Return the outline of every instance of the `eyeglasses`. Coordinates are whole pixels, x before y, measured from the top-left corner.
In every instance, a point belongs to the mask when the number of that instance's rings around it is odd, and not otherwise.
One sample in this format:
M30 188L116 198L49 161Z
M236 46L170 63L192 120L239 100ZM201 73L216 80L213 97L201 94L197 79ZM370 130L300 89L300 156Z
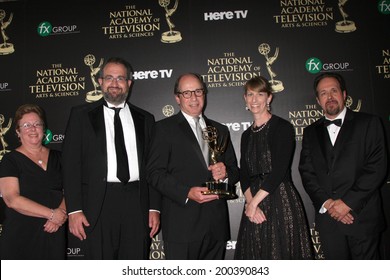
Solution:
M106 82L111 83L115 80L118 83L123 83L127 81L128 79L122 76L117 77L115 78L112 76L107 76L103 77L103 80Z
M192 94L195 94L196 97L200 97L203 96L204 92L204 89L197 89L193 90L188 90L180 92L177 92L177 93L182 95L184 98L188 99L192 97Z
M19 126L20 127L27 130L32 128L33 127L37 129L39 128L43 128L44 124L41 122L38 122L34 123L25 123Z

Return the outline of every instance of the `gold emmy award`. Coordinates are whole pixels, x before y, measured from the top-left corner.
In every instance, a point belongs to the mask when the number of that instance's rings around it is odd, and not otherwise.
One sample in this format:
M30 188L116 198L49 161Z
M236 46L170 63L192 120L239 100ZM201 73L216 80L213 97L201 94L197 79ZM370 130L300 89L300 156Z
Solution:
M216 164L220 155L222 155L225 151L229 140L228 136L224 137L218 137L218 132L216 128L212 126L207 126L203 131L203 138L208 144L210 154L211 164ZM206 195L213 194L217 194L220 198L227 199L234 199L238 197L236 194L234 185L230 185L226 182L220 181L209 181L204 184L208 189L208 191L202 193Z
M3 128L3 125L5 121L5 119L4 115L0 114L0 143L1 143L3 148L0 151L0 162L5 154L9 152L11 152L5 148L8 146L8 145L5 140L4 135L7 133L11 126L12 122L12 118L10 118L7 126Z
M6 55L10 54L14 52L14 47L12 43L7 43L8 38L9 39L5 33L5 29L9 26L12 20L13 16L12 12L8 20L8 21L3 22L6 16L6 14L4 10L0 9L0 26L1 34L3 39L3 43L0 44L0 55Z
M175 26L172 22L170 18L176 10L178 6L178 0L176 0L173 8L172 9L168 9L169 3L170 5L170 0L159 0L159 5L165 9L166 15L165 13L166 20L170 30L162 33L161 40L161 42L166 43L174 43L178 42L182 40L181 33L178 31L174 31L173 29Z
M336 23L335 27L335 31L341 33L347 33L355 31L356 29L355 23L353 21L347 20L345 19L349 16L348 15L344 10L344 6L348 0L339 0L338 3L339 10L343 18L343 20Z
M270 48L269 44L265 43L263 43L259 45L258 49L259 53L265 56L267 69L270 76L270 80L269 82L271 86L271 91L274 93L283 91L284 87L282 82L274 79L277 76L275 72L272 71L271 66L274 63L278 56L279 52L279 48L277 47L275 51L275 53L272 57L268 57L269 51L270 53Z
M359 112L361 108L361 101L359 98L358 103L355 109L352 109L351 107L353 103L353 100L351 96L347 96L345 103L345 106L350 109L356 112Z
M97 89L100 87L100 86L95 77L99 72L101 67L103 64L103 59L101 59L99 64L98 66L94 68L93 65L95 64L96 60L94 55L90 54L89 54L84 57L84 63L88 66L89 66L91 70L90 75L92 83L94 87L94 90L87 92L85 100L87 101L85 102L94 102L102 98L103 96L102 91Z

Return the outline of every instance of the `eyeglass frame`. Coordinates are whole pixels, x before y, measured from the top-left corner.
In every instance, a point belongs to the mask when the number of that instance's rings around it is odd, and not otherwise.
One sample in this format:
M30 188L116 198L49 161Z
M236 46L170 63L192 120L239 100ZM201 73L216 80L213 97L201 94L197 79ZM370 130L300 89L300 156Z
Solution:
M203 88L198 88L200 89L190 90L186 90L181 92L177 92L178 96L180 93L185 99L189 99L191 98L193 94L197 97L200 97L204 95L205 93L205 89Z
M44 124L43 122L36 122L32 124L32 123L27 122L23 124L18 126L20 128L24 128L22 129L28 130L32 128L33 126L36 129L41 128L43 129L45 125Z
M114 80L118 83L124 83L130 79L127 78L122 76L114 77L110 75L106 76L105 76L100 79L104 80L106 82L110 83L114 82Z

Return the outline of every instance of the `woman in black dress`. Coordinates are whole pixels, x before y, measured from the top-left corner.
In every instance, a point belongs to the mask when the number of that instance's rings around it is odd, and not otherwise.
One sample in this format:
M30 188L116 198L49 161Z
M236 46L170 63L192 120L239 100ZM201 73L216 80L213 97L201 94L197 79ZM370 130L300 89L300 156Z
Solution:
M248 110L252 113L254 120L253 124L243 133L241 140L240 183L246 200L238 235L235 254L235 259L313 259L313 247L306 216L300 196L292 182L291 173L291 166L295 148L295 140L293 126L287 121L270 113L270 104L273 96L269 82L264 77L255 77L246 82L244 97Z
M51 150L42 145L45 127L45 119L43 110L39 106L32 104L25 104L18 108L15 115L16 132L21 144L18 148L4 155L0 164L0 191L6 205L5 214L0 241L1 259L66 259L66 232L63 225L67 218L61 180L60 152Z

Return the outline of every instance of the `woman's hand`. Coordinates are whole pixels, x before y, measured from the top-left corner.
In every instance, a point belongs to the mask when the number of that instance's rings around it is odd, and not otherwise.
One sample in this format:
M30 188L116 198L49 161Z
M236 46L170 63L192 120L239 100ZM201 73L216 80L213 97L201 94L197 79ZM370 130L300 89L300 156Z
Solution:
M53 233L57 231L58 231L58 230L60 226L51 221L47 220L45 224L44 225L44 231L48 233Z
M245 206L245 213L249 220L254 223L259 224L260 224L267 220L266 219L265 215L261 209L258 206L251 203L250 203Z

